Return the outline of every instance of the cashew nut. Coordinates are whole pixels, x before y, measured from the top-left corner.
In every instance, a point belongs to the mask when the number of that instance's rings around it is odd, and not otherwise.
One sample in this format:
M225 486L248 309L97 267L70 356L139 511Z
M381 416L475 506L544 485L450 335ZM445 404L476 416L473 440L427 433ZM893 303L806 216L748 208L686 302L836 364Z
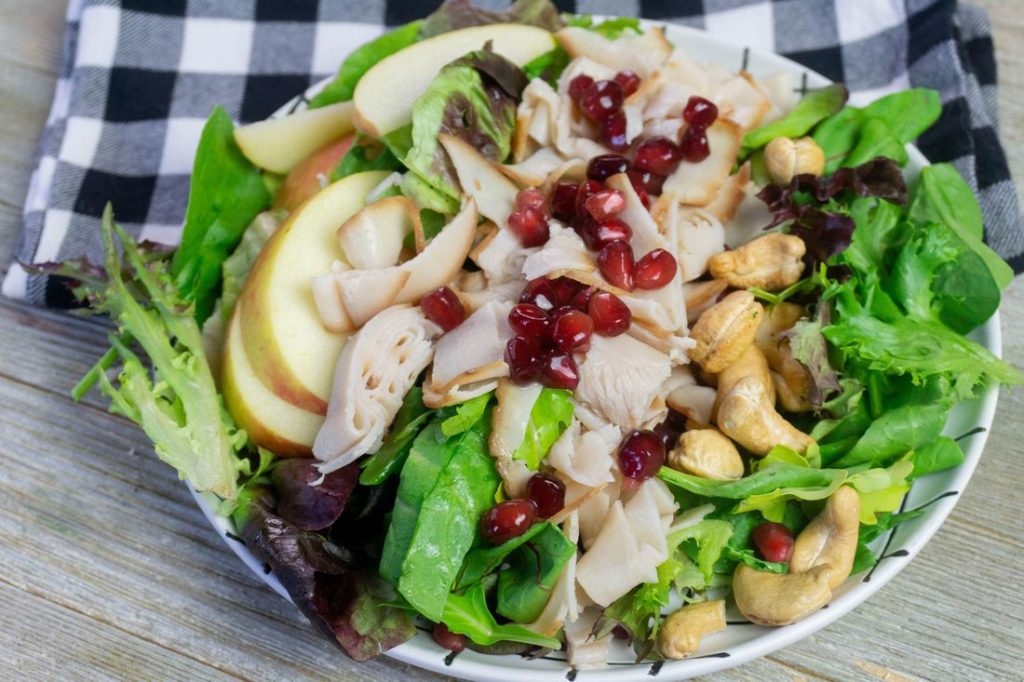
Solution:
M811 137L805 137L794 140L789 138L781 137L774 139L767 144L764 151L764 160L769 174L776 183L783 184L789 183L795 175L806 174L821 175L825 165L825 155L820 146Z
M783 408L790 412L804 412L813 409L808 400L812 379L809 370L793 357L790 341L781 335L792 328L804 313L804 307L791 303L783 303L769 309L755 337L755 344L762 351L773 374L773 380L779 400Z
M859 528L860 500L858 493L848 486L842 486L831 495L824 508L799 535L796 540L788 574L782 575L754 569L742 563L735 572L733 579L733 592L737 606L746 618L755 623L769 626L784 625L797 621L828 603L834 590L849 576L856 552Z
M709 428L684 432L679 438L676 446L668 455L668 465L673 469L708 479L723 480L734 480L742 477L744 473L744 465L739 453L734 444L716 429Z
M805 372L800 372L793 376L793 381L788 380L782 373L771 370L770 374L778 402L785 411L793 413L807 412L814 409L807 398L809 375Z
M659 631L658 646L660 653L668 659L680 659L688 657L697 651L701 638L705 635L726 629L725 604L724 600L714 600L687 605L667 616Z
M714 388L694 384L680 386L671 391L665 401L672 409L685 415L687 418L703 425L709 425L712 421L712 416L717 394Z
M804 573L791 572L787 574L779 574L761 571L740 563L733 576L732 587L736 604L741 613L751 622L766 626L782 626L798 621L828 603L832 595L829 583L831 567L826 564L817 566Z
M722 432L755 455L763 457L776 445L784 445L802 454L815 442L812 438L797 429L780 415L769 400L765 387L758 378L749 376L740 380L721 398L717 416L717 423Z
M716 373L722 371L735 362L752 343L764 315L764 308L755 301L753 295L745 291L738 291L730 294L702 314L691 331L691 336L697 344L689 353L690 358L709 372Z
M854 489L843 485L830 496L824 508L797 537L789 569L800 574L820 566L828 566L827 576L829 588L833 590L845 581L851 572L857 548L860 520L860 497Z
M770 401L773 405L775 401L775 391L768 362L764 354L756 345L752 343L737 360L717 375L718 395L720 399L732 389L739 380L748 376L756 377L765 387Z
M713 278L727 281L730 286L741 289L757 287L770 291L776 291L786 288L799 280L805 268L802 258L806 252L806 246L803 240L793 235L772 232L750 241L736 249L715 254L707 261Z

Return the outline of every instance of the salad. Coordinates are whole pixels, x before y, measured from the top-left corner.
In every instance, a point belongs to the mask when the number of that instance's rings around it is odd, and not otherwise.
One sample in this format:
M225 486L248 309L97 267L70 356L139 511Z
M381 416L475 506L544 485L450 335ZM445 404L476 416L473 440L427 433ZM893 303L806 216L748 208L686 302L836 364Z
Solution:
M726 628L726 615L769 627L793 623L825 606L845 579L874 565L870 541L922 511L899 511L913 480L962 462L958 441L941 434L951 407L992 385L1022 383L1023 375L965 336L994 313L1013 272L984 242L981 210L954 168L936 164L906 178L907 145L940 117L938 93L919 89L889 95L865 107L850 106L842 84L802 93L785 73L763 79L692 59L657 28L642 30L636 20L561 15L548 0L520 0L503 13L450 0L435 13L358 47L303 111L236 128L224 110L214 109L199 142L182 242L173 252L136 242L105 212L105 263L63 263L49 268L75 279L78 297L114 321L110 350L74 390L77 397L95 386L152 438L156 452L197 490L215 495L240 536L269 566L310 621L354 660L370 659L428 628L441 648L530 655L561 649L573 669L603 666L614 638L628 639L639 659L679 659L695 654L703 636Z

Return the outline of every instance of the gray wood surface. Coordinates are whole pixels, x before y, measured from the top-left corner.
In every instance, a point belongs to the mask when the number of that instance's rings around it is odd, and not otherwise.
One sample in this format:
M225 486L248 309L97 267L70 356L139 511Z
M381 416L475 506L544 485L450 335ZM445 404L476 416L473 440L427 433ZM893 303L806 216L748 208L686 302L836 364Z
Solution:
M0 679L253 680L426 680L438 677L386 660L356 666L310 630L298 612L247 571L205 522L183 485L153 455L143 435L121 419L108 415L95 397L77 406L66 396L69 389L104 348L104 328L100 323L0 302ZM1023 391L1001 397L994 431L976 475L950 519L923 552L898 577L853 613L805 641L719 676L722 680L965 680L1022 679L1024 640L1022 484L1024 480ZM4 0L0 10L0 260L5 267L14 247L37 138L48 111L60 55L63 3L52 0ZM995 26L1002 82L1003 134L1020 189L1024 171L1024 15L1018 2L985 0ZM1006 358L1024 367L1024 279L1018 279L1007 292L1002 310Z

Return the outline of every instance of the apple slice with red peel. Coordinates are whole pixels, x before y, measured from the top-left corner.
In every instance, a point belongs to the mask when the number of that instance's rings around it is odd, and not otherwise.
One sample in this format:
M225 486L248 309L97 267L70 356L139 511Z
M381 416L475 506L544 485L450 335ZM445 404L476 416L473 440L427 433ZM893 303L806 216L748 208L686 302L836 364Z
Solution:
M521 66L554 48L555 44L552 34L546 30L521 24L492 24L461 29L442 34L413 44L380 61L364 74L358 83L353 97L356 127L376 139L411 122L413 103L425 91L442 67L470 52L482 49L489 41L494 52Z
M275 195L272 207L276 209L282 209L290 213L305 201L318 192L326 185L326 181L334 169L350 148L355 136L350 134L328 143L303 160L290 171Z
M283 117L256 122L235 129L235 140L247 158L259 167L278 173L288 173L302 161L324 145L353 131L353 103L343 102L315 109L306 109Z

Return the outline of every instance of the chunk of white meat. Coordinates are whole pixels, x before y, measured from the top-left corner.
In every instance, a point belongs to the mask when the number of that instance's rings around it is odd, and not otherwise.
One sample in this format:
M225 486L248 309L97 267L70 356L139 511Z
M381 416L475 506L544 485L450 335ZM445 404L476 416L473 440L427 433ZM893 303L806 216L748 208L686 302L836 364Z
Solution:
M621 495L621 479L616 480L585 500L578 508L580 527L580 536L583 548L588 548L592 546L604 525L605 520L612 506Z
M520 386L502 378L498 383L496 391L496 404L492 414L492 430L489 439L489 450L507 493L511 498L524 497L526 484L532 473L523 461L514 459L514 454L524 439L533 407L542 390L540 383L532 383Z
M582 485L593 487L612 482L614 478L612 471L615 464L614 454L621 441L622 436L619 429L611 425L603 426L599 431L583 431L578 420L574 418L572 423L552 446L547 457L547 463L564 479L572 480Z
M606 666L611 644L613 637L610 633L600 638L594 638L593 631L595 626L602 613L601 609L591 607L586 609L574 623L566 624L565 629L567 656L567 661L573 669L578 670L598 669Z
M471 384L479 384L473 387L474 397L495 388L499 377L508 375L508 368L504 361L504 350L507 343L514 335L506 320L512 304L492 301L476 311L461 324L443 335L437 342L434 354L434 360L429 379L429 390L434 395L443 395ZM435 397L430 402L438 402Z
M322 472L327 473L342 468L364 454L375 451L380 447L386 430L393 420L406 394L433 358L433 338L441 332L440 328L425 317L419 308L405 305L391 307L377 315L349 340L338 359L326 418L315 440L313 451Z
M586 57L615 71L626 69L634 71L643 79L650 76L665 63L672 51L671 45L665 38L663 29L659 27L652 28L637 36L610 40L595 32L579 27L567 27L557 32L555 36L560 45L574 58Z
M744 133L761 125L765 117L772 107L770 99L752 83L748 76L741 74L730 79L717 88L714 99L720 106L726 106L731 110L727 117L737 124Z
M708 270L708 262L711 257L725 250L725 233L722 223L711 213L701 210L683 210L679 205L673 205L668 208L666 220L675 236L678 246L678 257L680 276L683 282L689 282L702 276Z
M706 205L713 199L717 191L729 176L735 163L743 133L737 124L725 119L719 119L707 129L707 137L710 153L708 157L697 163L683 163L665 180L662 190L663 195L671 195L680 203L698 206Z
M522 265L522 274L528 280L567 271L580 272L593 272L597 269L595 259L588 251L582 240L572 229L563 226L556 221L551 221L549 225L550 237L548 241L525 258Z
M538 150L517 164L507 164L499 166L500 171L520 186L527 187L539 187L545 182L548 176L559 168L565 163L565 159L554 150L547 147Z
M593 335L589 352L579 366L579 382L575 395L576 400L587 404L598 414L616 426L625 430L639 428L649 420L652 411L657 410L663 383L671 374L671 362L668 356L627 335L608 337Z
M489 285L493 286L507 283L511 281L520 282L523 263L532 254L539 250L539 247L526 248L508 227L498 229L491 233L470 252L469 256L485 274Z
M735 214L730 220L723 222L725 242L730 248L734 249L756 238L765 234L764 227L771 223L772 215L763 202L755 196L759 188L752 182L747 182L743 188L743 196L738 205Z
M791 111L799 99L795 81L793 75L788 72L777 72L766 78L755 81L756 85L769 99L772 105L762 123L767 124L784 116Z

